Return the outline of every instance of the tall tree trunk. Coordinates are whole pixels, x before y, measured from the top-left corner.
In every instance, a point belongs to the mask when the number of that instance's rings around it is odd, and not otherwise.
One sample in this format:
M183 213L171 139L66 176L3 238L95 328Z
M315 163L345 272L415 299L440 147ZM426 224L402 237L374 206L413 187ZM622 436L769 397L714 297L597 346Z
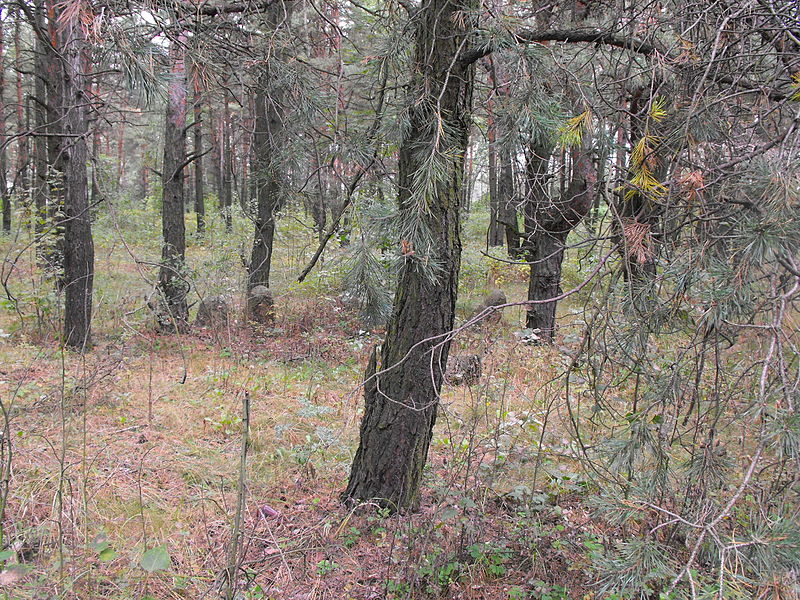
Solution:
M499 169L497 186L498 200L498 220L504 228L508 255L512 258L518 258L520 252L521 238L518 222L518 212L515 200L514 187L514 175L511 149L506 145L502 145L499 149L498 155L499 163Z
M5 114L6 108L4 99L5 83L5 55L4 32L5 24L0 20L0 199L3 205L2 210L2 231L10 234L11 226L11 196L9 192L7 183L6 144L6 129Z
M255 230L250 262L248 268L248 292L258 285L269 286L275 227L275 214L280 200L281 176L276 159L284 125L283 120L282 91L274 86L270 87L271 77L269 65L262 74L255 96L255 126L253 142L255 164L253 174L256 195Z
M224 216L224 206L222 172L221 166L222 162L221 137L220 132L220 121L218 117L215 118L213 102L209 94L208 101L209 128L211 151L211 161L210 174L213 180L215 193L217 198L217 208L220 214Z
M123 181L125 174L126 161L125 160L125 121L123 118L118 127L117 152L117 175L116 179L117 183L117 192L124 188Z
M195 88L193 109L194 111L194 127L193 131L194 139L194 154L196 158L194 160L194 208L196 215L196 232L201 235L205 232L205 204L204 193L203 160L202 156L203 151L202 130L202 94L197 83Z
M441 336L453 328L461 250L460 233L460 213L465 191L465 160L469 135L474 68L459 61L459 55L471 29L476 0L424 0L416 17L416 50L411 93L415 96L410 112L410 126L399 152L399 208L425 224L435 244L430 257L426 248L413 248L407 239L400 243L406 257L398 278L393 312L382 349L380 367L374 355L365 383L365 411L360 430L360 441L343 498L375 501L393 510L413 509L419 505L419 488L437 414L438 400L450 346ZM417 177L429 152L439 152L442 168L426 193ZM424 259L434 258L442 268L433 274ZM438 136L441 131L447 131L446 139Z
M490 221L488 235L488 245L494 247L503 245L503 226L500 220L500 198L498 194L497 139L497 129L496 118L494 112L494 99L490 99L487 103L488 120L487 125L488 149L488 173L489 193Z
M27 114L29 105L26 101L24 93L23 80L21 31L22 21L22 11L16 12L14 35L16 79L16 89L17 105L16 109L17 125L20 132L29 130L29 115ZM29 176L29 135L22 135L18 138L17 147L17 158L16 173L13 184L14 194L17 198L26 196L25 205L29 202L30 187Z
M43 26L41 30L47 35L47 40L40 40L40 50L41 68L36 79L41 79L44 84L45 131L47 135L46 156L42 165L46 191L46 212L42 229L45 236L40 254L45 272L54 279L56 289L60 292L63 288L64 246L64 159L66 155L63 150L64 145L68 140L61 135L63 128L62 118L64 105L63 59L59 54L59 44L56 6L54 0L44 0L44 6L47 17L45 26L44 12L39 11L38 15Z
M47 212L48 192L48 136L42 135L48 131L48 119L47 104L48 100L47 79L48 73L47 64L48 60L46 43L37 36L36 41L34 89L34 127L38 135L33 140L33 158L34 174L32 195L34 210L33 214L34 230L37 241L37 256L40 264L46 264L48 252L42 238L45 228ZM44 23L41 7L37 7L36 14L38 28L42 31Z
M95 207L97 206L101 196L100 183L102 174L100 150L100 131L99 122L95 120L94 129L92 135L92 146L91 150L92 168L91 193L91 205ZM95 89L96 93L99 93L99 83L97 83Z
M185 331L188 326L187 285L184 271L185 257L184 185L187 97L187 83L184 51L179 42L172 45L170 52L172 62L166 110L162 180L163 195L162 210L162 260L158 285L163 301L159 324L160 330L165 333Z
M63 138L61 156L64 172L64 288L65 295L64 314L64 340L66 346L79 350L87 349L91 340L92 295L94 268L94 252L89 211L87 165L88 108L86 98L86 74L89 65L86 41L83 26L77 15L65 19L63 15L59 20L60 56L63 110L60 122Z
M554 201L549 199L546 184L548 163L553 147L532 147L528 158L527 173L529 196L526 206L526 247L530 268L528 300L537 302L527 308L526 327L540 330L539 334L543 341L552 344L556 330L556 315L557 301L541 302L561 295L560 284L565 245L569 233L587 214L592 204L595 192L596 176L589 133L584 131L581 147L572 150L572 172L569 184L559 199Z
M232 173L233 169L232 162L231 133L231 116L229 102L229 93L226 82L223 91L222 147L222 161L221 165L222 183L222 202L224 213L226 230L231 232L232 226Z
M490 244L497 246L502 245L504 235L509 256L516 259L520 252L521 238L518 225L517 209L514 199L514 177L512 161L512 153L507 143L501 144L497 140L503 136L497 117L493 112L494 106L492 101L489 111L489 176L491 203L490 234ZM509 84L496 57L489 57L488 61L490 77L494 94L502 101L509 93Z
M249 177L252 141L253 117L252 97L248 100L246 116L243 119L243 128L241 162L241 173L239 187L240 202L242 207L243 214L249 215L250 209L250 203L249 188L250 188ZM243 98L249 98L243 89L242 94Z

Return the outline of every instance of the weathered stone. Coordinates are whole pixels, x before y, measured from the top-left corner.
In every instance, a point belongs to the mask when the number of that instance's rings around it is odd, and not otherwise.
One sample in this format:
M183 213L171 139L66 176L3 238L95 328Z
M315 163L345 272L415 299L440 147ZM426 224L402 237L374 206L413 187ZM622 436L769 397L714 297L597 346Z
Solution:
M200 327L209 327L214 328L227 327L228 322L229 310L227 302L220 295L203 299L200 303L194 325Z
M259 285L250 290L247 300L246 316L249 321L262 325L273 325L275 321L274 298L270 289L263 285Z
M476 307L469 319L471 319L482 313L489 307L500 306L507 303L506 295L502 289L494 289L488 293L482 302ZM502 315L502 309L498 309L480 321L480 324L486 323L493 325L499 323Z
M445 375L445 382L451 385L465 385L469 386L477 384L482 374L482 360L480 355L476 354L466 354L449 356L447 369Z

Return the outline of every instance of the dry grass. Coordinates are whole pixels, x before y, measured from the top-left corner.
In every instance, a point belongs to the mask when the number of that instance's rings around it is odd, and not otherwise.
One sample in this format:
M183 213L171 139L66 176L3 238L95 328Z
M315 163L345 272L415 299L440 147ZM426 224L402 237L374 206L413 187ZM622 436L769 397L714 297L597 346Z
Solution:
M25 291L25 321L6 310L0 318L0 328L14 333L0 344L0 398L10 410L14 452L5 522L5 543L28 570L0 581L7 598L214 598L223 586L236 497L243 394L248 393L253 406L240 587L242 598L512 598L515 585L530 588L533 579L559 584L577 598L586 591L587 555L580 543L594 528L572 491L555 489L559 508L546 501L537 513L526 513L519 485L532 492L552 484L543 465L570 467L570 460L558 456L566 441L561 383L549 383L563 360L558 351L520 345L511 334L522 312L508 312L498 329L473 333L457 341L454 351L489 347L479 386L447 389L432 446L421 511L413 515L382 517L371 507L348 508L339 502L356 442L361 408L360 380L370 348L380 335L360 332L355 316L328 290L324 272L304 288L288 284L309 245L287 237L287 255L279 256L276 272L279 319L275 331L257 332L234 321L228 329L171 337L156 337L142 308L149 285L122 245L99 246L96 347L84 357L61 353L53 340L57 313L37 321L32 315L35 287L46 289L27 255L21 263L17 288ZM172 559L170 568L149 574L138 563L145 549L164 546ZM203 272L204 281L241 281L241 264L236 271ZM194 263L210 262L217 248L212 245L192 249ZM480 284L466 290L463 313L480 300ZM523 296L516 273L509 273L511 298ZM229 269L237 260L228 257L219 269Z

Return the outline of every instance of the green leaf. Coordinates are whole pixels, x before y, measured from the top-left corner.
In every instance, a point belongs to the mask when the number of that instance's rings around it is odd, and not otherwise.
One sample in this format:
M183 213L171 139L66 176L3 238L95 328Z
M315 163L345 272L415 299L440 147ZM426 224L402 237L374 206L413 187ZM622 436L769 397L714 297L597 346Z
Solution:
M110 547L107 547L99 552L99 560L107 562L114 560L118 555L114 549Z
M140 565L145 571L154 572L168 569L171 565L171 560L168 552L165 547L161 546L152 548L144 553L140 560Z
M0 562L6 561L14 555L14 552L10 550L8 550L0 552Z

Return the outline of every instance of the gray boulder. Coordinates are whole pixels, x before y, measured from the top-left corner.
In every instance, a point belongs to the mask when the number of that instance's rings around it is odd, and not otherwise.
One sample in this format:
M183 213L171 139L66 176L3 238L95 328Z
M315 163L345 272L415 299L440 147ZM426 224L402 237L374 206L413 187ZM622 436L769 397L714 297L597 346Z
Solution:
M262 285L258 285L251 289L247 298L246 314L247 320L262 325L270 326L274 324L275 320L274 300L273 295L270 289Z
M488 307L499 306L507 303L507 299L503 290L499 289L494 289L488 293L480 304L476 308L471 315L470 319L485 311ZM500 322L502 314L502 309L493 312L488 316L481 320L479 324L485 324L483 323L494 325Z
M464 385L471 386L477 384L482 374L482 359L480 355L476 354L466 354L464 355L454 355L449 357L445 377L445 382L451 385Z
M215 296L203 299L200 303L194 324L196 327L211 328L223 328L228 326L229 308L227 302L220 296Z

